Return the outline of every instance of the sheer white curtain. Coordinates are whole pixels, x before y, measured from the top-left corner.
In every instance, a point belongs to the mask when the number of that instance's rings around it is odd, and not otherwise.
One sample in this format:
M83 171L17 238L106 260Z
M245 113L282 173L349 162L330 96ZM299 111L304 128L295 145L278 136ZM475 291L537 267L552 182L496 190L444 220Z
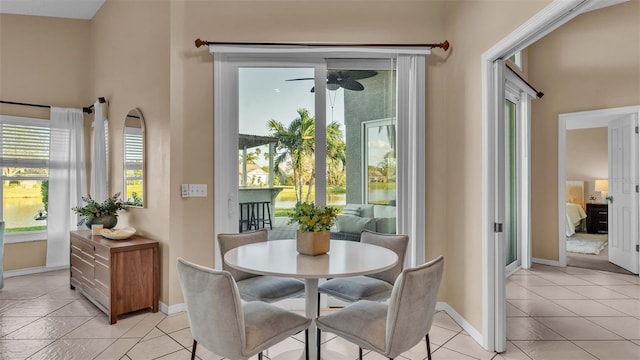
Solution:
M414 240L410 241L409 256L406 257L409 266L415 266L425 262L425 239L415 240L417 236L425 237L425 224L425 147L424 143L425 135L425 55L406 55L400 54L397 58L397 103L398 131L397 152L398 156L397 173L397 190L398 204L406 204L397 207L398 215L398 233L409 234Z
M77 217L70 208L82 203L81 197L86 193L86 172L84 138L83 113L81 109L72 109L51 107L51 120L49 180L48 231L46 267L57 267L69 265L69 254L70 250L69 237L69 231L77 229Z
M97 100L94 104L93 138L92 155L91 182L90 193L93 199L99 202L106 200L109 195L108 192L107 153L106 133L107 125L107 119L104 108L102 103Z

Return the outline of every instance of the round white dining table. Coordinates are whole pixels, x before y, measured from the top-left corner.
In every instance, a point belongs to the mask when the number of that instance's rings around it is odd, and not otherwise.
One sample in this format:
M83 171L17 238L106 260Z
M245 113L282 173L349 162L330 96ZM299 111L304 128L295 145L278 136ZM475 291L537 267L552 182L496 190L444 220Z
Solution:
M296 240L271 240L237 247L227 252L224 256L225 263L234 268L255 274L304 279L305 287L305 313L307 317L313 319L317 318L318 292L318 279L323 278L332 278L347 277L377 273L391 268L397 263L398 257L393 251L379 246L350 241L331 240L329 253L313 256L299 254L296 249ZM316 337L317 337L315 321L312 321L309 330L308 346L309 352L309 359L317 359Z

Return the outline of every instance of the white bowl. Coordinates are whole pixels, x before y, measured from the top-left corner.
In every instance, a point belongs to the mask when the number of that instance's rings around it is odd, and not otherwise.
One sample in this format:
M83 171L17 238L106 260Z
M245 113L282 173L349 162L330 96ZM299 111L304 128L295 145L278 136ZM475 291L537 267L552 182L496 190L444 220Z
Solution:
M130 238L131 236L135 234L136 230L137 229L130 227L126 227L128 228L116 229L103 229L101 233L102 236L108 239L117 240L122 240Z

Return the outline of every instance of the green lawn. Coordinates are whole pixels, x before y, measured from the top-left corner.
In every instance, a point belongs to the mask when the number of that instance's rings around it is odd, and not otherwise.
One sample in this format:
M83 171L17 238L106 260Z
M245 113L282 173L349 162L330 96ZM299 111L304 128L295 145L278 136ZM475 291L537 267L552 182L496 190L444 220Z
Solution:
M43 231L47 229L47 227L45 226L30 226L32 227L27 227L9 228L5 229L5 233L13 233L24 232L39 231Z

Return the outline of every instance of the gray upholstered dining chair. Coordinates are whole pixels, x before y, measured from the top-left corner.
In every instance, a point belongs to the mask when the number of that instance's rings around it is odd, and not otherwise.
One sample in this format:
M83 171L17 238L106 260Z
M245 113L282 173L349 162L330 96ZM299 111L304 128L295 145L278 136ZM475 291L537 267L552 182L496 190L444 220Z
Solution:
M362 300L384 301L390 296L394 284L403 267L404 259L409 240L407 235L385 234L366 230L362 230L360 242L385 247L395 252L398 257L398 261L394 267L386 271L364 276L358 276L346 278L334 278L320 284L318 288L319 293L324 293L335 297L344 301L351 302Z
M417 267L403 270L394 285L388 304L366 300L356 302L342 309L316 319L316 324L320 330L333 333L359 346L359 358L362 359L362 348L370 349L388 358L392 359L416 345L424 335L427 345L428 359L432 360L428 335L432 324L437 299L437 295L442 276L444 264L444 259L442 255L432 261Z
M229 266L223 260L222 269L228 271L232 275L236 282L242 299L246 301L261 301L269 303L281 300L287 298L300 296L304 294L304 284L301 280L290 278L257 275L235 269ZM239 246L266 241L268 240L268 233L266 229L252 231L235 234L218 234L218 241L221 253L224 257L225 253Z
M312 320L297 314L260 301L242 303L235 281L229 272L211 269L191 263L179 257L177 266L179 282L181 286L187 310L191 332L194 339L191 360L195 359L197 345L201 344L210 351L229 359L248 359L258 353L258 359L262 360L262 351L307 328Z

